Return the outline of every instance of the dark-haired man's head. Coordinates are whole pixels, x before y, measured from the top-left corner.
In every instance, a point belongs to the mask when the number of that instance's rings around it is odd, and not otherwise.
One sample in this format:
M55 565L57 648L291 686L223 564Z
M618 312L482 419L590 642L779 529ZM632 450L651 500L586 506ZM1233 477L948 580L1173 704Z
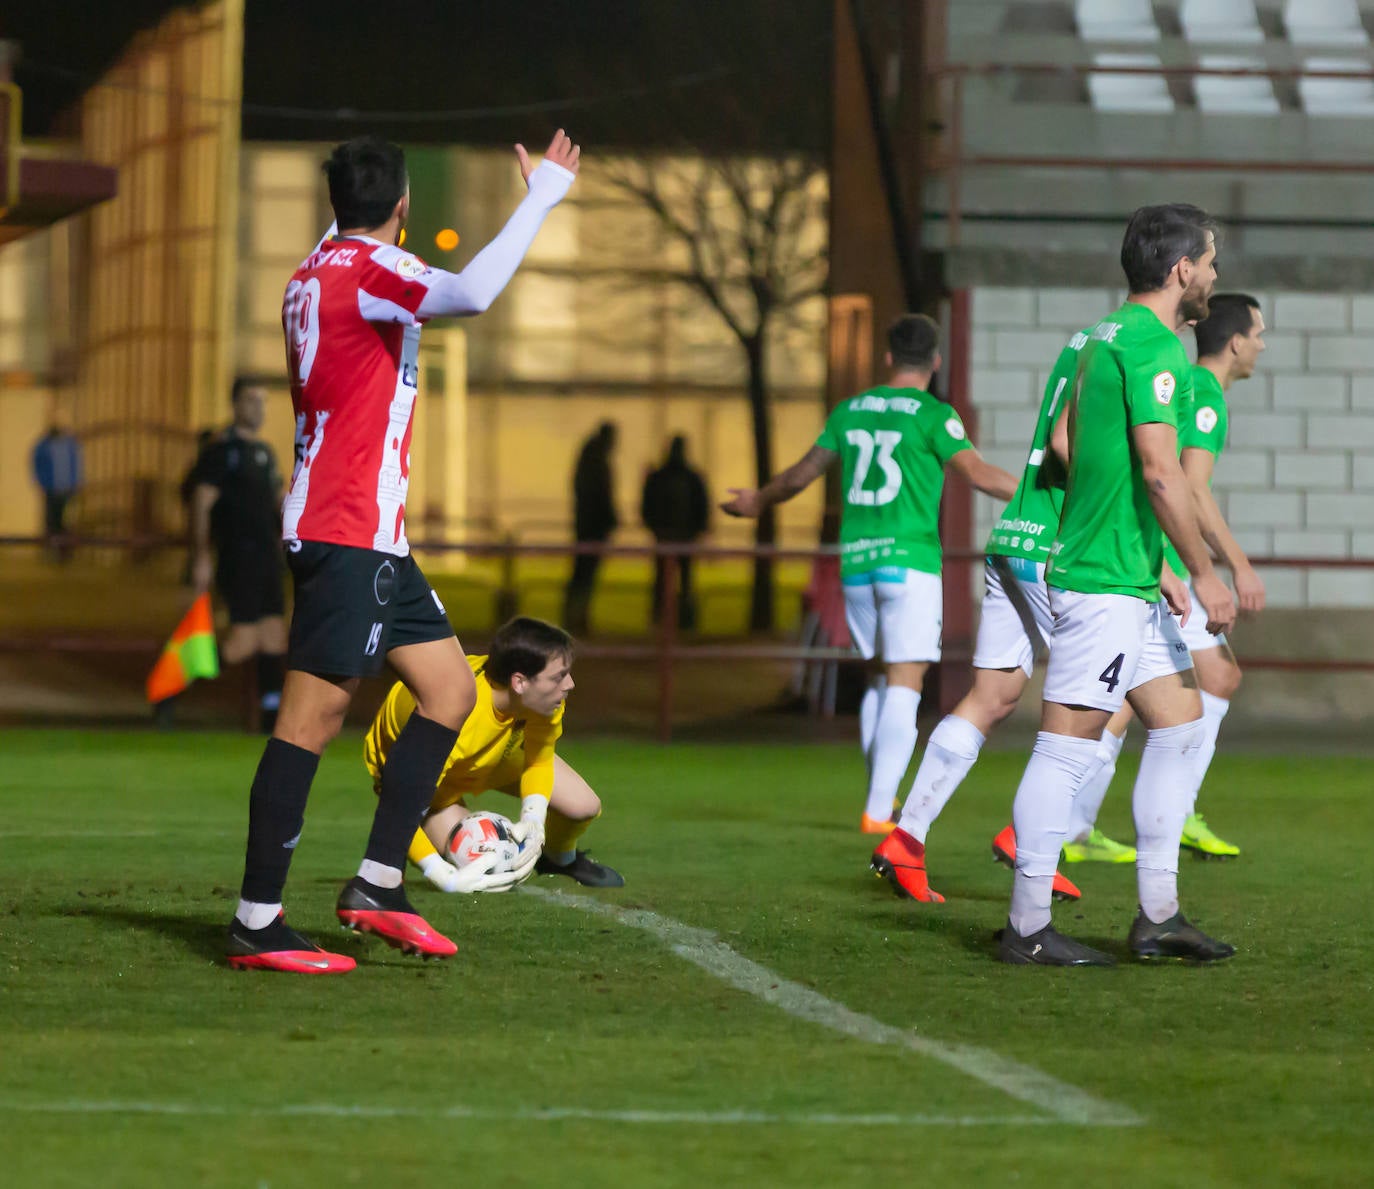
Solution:
M936 372L940 367L939 342L939 325L931 318L922 314L906 314L896 319L888 328L886 362L895 371Z
M1249 378L1254 372L1258 355L1266 348L1262 337L1266 327L1258 302L1253 296L1237 293L1224 293L1211 296L1208 316L1194 327L1199 362L1210 361L1223 365L1230 380Z
M507 687L528 709L546 717L551 716L574 687L570 672L573 656L573 641L568 633L555 625L528 616L519 616L510 620L497 631L490 644L485 671L493 686Z
M1179 314L1184 321L1196 321L1206 317L1208 300L1215 282L1215 220L1200 208L1187 204L1165 204L1138 208L1131 217L1122 242L1120 260L1132 296L1176 289L1180 292Z
M337 146L322 167L328 182L331 206L340 232L369 232L385 226L395 218L398 222L393 239L398 243L408 215L409 203L409 186L403 151L397 146L380 138L368 136L353 139Z
M261 383L242 376L235 379L231 391L231 402L233 410L234 426L241 431L255 435L265 424L267 395L266 389Z

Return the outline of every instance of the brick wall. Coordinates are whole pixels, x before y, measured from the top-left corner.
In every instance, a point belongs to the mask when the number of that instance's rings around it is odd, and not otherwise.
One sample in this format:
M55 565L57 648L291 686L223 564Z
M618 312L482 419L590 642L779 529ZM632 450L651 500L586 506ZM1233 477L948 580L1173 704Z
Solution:
M1234 384L1228 395L1231 411L1230 441L1216 469L1215 492L1239 542L1253 556L1374 558L1374 296L1261 291L1267 346L1254 377ZM1016 474L1020 472L1048 371L1070 334L1092 324L1122 301L1124 293L1105 288L1049 289L977 287L972 300L972 401L979 414L978 444L987 457ZM1274 608L1329 607L1374 608L1374 570L1266 569L1263 573ZM985 538L998 509L994 501L978 497L976 540ZM1192 335L1182 336L1192 354Z

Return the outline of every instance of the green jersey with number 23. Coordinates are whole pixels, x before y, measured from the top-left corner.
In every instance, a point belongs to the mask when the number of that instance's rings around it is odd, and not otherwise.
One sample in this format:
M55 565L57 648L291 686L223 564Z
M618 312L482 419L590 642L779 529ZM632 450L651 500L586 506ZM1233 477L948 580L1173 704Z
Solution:
M959 416L951 406L920 389L881 386L839 403L830 415L815 445L840 454L842 468L841 575L843 581L858 581L871 572L887 569L905 569L940 574L942 553L937 527L946 461L971 446Z

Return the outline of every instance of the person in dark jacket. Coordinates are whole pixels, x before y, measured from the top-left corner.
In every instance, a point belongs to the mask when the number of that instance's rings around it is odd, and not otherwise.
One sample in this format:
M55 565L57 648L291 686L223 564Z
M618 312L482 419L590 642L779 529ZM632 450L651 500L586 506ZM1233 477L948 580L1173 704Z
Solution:
M641 519L659 543L680 544L693 542L707 529L709 521L709 503L705 481L687 462L685 437L678 435L672 439L668 455L663 465L649 473L644 484L641 506ZM678 572L678 627L691 631L696 625L697 611L692 582L692 559L686 555L678 557L662 557L657 558L653 603L654 622L658 622L661 617L669 567L676 564Z
M34 446L31 457L32 473L44 496L45 535L50 551L58 561L66 561L70 550L61 542L66 533L65 516L68 503L82 485L83 473L81 447L75 436L54 422Z
M619 524L614 504L613 483L610 458L616 439L616 426L610 422L603 422L581 448L573 477L574 517L575 538L578 544L605 543ZM563 626L575 635L585 634L588 630L589 606L601 557L593 552L575 556L572 574L565 591Z

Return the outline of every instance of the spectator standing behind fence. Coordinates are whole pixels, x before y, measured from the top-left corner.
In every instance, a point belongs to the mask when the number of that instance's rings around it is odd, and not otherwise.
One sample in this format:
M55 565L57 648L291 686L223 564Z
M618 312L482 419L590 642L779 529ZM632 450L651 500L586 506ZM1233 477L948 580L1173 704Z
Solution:
M262 730L271 732L281 699L287 638L284 614L284 568L279 531L283 480L270 446L259 437L266 413L266 390L260 385L239 378L232 389L233 423L203 446L189 480L191 495L191 584L199 593L208 590L213 582L229 613L230 629L220 648L226 666L256 660Z
M81 488L83 475L81 447L76 437L55 421L35 445L32 454L32 470L35 481L42 491L44 498L44 531L48 548L57 561L67 561L70 549L60 541L66 533L65 520L67 506L71 498Z
M617 431L613 422L603 422L581 448L574 473L573 484L575 538L578 544L604 544L620 523L615 510L610 456L615 444ZM589 607L601 556L595 553L577 554L574 560L572 575L565 591L563 626L577 636L588 632Z
M700 474L687 462L685 436L673 437L666 461L646 476L641 503L641 518L659 544L683 544L693 542L705 532L709 523L709 504L706 486ZM676 562L678 569L678 627L690 631L696 627L697 610L692 582L692 558L684 555L679 557L658 557L656 561L653 606L654 622L661 618L668 568Z

